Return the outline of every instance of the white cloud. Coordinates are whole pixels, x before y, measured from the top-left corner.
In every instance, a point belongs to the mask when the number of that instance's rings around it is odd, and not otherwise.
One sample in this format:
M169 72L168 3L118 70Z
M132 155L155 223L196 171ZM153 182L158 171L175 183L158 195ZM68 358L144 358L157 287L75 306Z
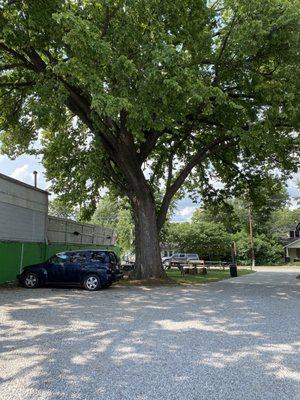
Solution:
M34 181L33 172L27 163L23 165L14 169L10 176L13 178L29 184L33 185Z
M295 189L295 188L298 189L298 184L300 181L300 170L298 170L298 172L294 174L292 178L288 180L287 184L288 188Z
M177 212L177 214L184 218L186 220L190 220L193 214L197 207L198 206L186 206Z
M33 172L35 169L38 173L37 178L37 187L41 189L48 190L51 183L45 179L43 166L37 161L31 157L26 157L27 162L20 164L11 170L11 172L7 171L2 172L5 173L13 178L33 186L34 184L34 177Z
M214 177L210 179L210 184L216 189L223 189L224 187L224 183L222 181L215 177Z

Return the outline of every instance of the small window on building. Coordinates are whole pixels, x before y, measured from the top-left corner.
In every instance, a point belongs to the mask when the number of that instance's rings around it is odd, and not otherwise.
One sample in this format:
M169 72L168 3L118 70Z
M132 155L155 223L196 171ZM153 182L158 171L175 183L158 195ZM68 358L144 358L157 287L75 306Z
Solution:
M290 238L294 238L295 236L295 231L292 231L291 229L290 234Z
M296 251L297 258L300 259L300 248L297 248Z

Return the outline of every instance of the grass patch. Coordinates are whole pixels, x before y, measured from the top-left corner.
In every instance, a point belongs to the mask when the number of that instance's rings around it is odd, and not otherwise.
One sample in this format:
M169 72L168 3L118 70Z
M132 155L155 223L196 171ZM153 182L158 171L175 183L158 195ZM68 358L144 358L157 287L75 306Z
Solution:
M212 270L208 270L206 275L202 275L198 274L196 275L192 275L187 274L182 276L179 270L171 270L167 271L167 276L171 279L177 283L182 284L193 284L213 282L231 278L230 277L229 270L225 270L221 269L221 270L214 269ZM255 272L248 269L238 269L238 276L242 276Z
M296 266L294 267L300 266L300 262L289 262L287 263L279 265L282 266Z
M187 274L182 276L180 271L174 269L172 270L166 270L167 278L163 279L136 280L125 278L117 282L116 285L125 286L151 286L176 285L193 284L201 284L205 283L214 282L230 278L229 270L208 270L207 275L191 275ZM248 269L238 269L238 276L246 275L255 272Z

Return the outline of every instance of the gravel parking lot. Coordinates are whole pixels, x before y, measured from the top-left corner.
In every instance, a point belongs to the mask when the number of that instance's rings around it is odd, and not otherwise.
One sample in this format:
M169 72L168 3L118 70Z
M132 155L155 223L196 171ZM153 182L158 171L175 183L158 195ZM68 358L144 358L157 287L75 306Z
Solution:
M0 400L84 399L147 400L169 399L241 400L300 400L300 281L295 278L300 270L283 271L269 268L243 277L206 285L179 287L138 288L116 287L95 293L74 289L0 289Z

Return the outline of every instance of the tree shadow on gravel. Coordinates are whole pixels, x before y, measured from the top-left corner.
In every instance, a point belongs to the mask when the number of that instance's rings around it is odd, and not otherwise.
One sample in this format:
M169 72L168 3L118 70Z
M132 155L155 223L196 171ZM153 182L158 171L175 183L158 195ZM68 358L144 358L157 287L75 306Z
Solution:
M146 288L118 288L92 293L74 289L70 290L55 289L6 291L0 293L1 314L0 375L1 398L5 400L12 399L90 399L144 399L241 399L245 400L262 399L296 400L299 392L299 289L291 285L274 285L270 282L262 285L220 282L203 286Z

